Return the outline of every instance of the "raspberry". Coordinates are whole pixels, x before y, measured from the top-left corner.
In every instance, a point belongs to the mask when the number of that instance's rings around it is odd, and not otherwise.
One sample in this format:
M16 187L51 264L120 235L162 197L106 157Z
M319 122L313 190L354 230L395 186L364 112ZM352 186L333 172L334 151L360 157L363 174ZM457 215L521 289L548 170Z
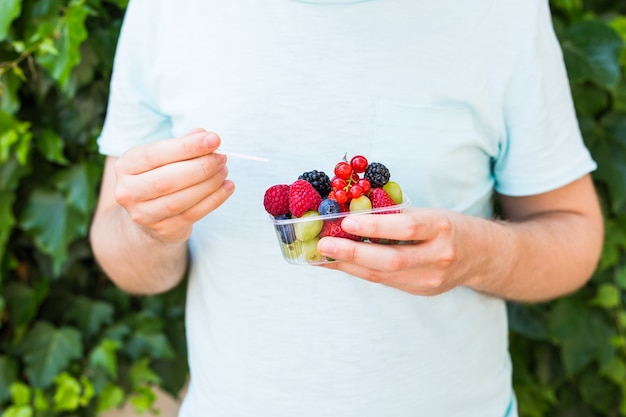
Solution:
M304 173L299 176L298 179L302 179L308 181L316 190L322 198L326 198L326 196L330 193L331 189L331 185L330 178L322 171L313 170Z
M316 210L321 202L322 198L312 185L308 181L301 179L297 179L289 188L289 209L294 217L300 217L309 210Z
M372 208L375 209L383 207L387 207L397 205L394 201L384 189L380 188L375 188L370 191L369 197L372 203ZM377 212L377 214L383 213L387 214L392 213L399 213L401 210L388 210L390 211Z
M344 231L341 227L341 223L342 219L325 220L323 227L319 235L321 237L327 237L325 236L345 238L357 241L361 240L360 237L351 234Z
M370 181L370 184L372 188L382 187L389 181L390 177L390 173L387 167L381 163L373 162L368 165L363 177Z
M273 216L277 216L284 215L289 213L289 185L282 184L272 186L266 190L263 203L266 211Z

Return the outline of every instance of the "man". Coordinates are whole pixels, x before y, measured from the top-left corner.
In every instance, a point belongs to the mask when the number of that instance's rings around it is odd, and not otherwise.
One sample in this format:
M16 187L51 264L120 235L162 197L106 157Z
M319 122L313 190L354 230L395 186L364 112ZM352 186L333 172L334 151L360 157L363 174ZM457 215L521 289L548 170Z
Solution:
M186 318L191 380L180 416L444 416L517 417L507 345L506 299L531 302L551 299L574 291L590 278L600 254L603 221L589 174L595 168L578 130L566 75L546 1L483 0L422 2L411 0L331 1L211 1L131 0L117 50L108 115L98 145L107 158L100 199L91 234L95 255L111 279L128 292L147 294L161 292L177 285L190 266ZM304 171L330 169L345 153L384 163L413 203L403 214L347 218L341 226L356 235L416 241L411 245L387 246L326 237L317 244L321 253L341 261L322 267L298 267L284 263L262 200L266 187L291 182ZM271 158L267 164L220 155L221 145L228 150ZM493 221L492 200L497 193L506 219Z

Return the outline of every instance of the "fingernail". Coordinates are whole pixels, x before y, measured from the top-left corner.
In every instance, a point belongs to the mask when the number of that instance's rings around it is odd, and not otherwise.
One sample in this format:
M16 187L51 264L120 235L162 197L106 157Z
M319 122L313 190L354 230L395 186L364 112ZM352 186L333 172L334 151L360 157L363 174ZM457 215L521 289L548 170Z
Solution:
M213 132L209 132L208 134L203 137L204 145L210 148L217 148L219 145L219 137L214 133Z
M222 185L223 189L228 192L233 192L235 188L235 184L231 181L226 180Z
M326 256L332 256L334 255L336 251L336 247L333 241L328 239L323 239L319 241L318 246L318 251L322 254Z
M359 223L354 218L350 217L346 217L342 222L341 224L341 228L345 231L350 233L354 233L358 231L359 227Z
M227 160L227 156L220 153L215 152L214 154L218 159L219 164L224 165L226 164Z

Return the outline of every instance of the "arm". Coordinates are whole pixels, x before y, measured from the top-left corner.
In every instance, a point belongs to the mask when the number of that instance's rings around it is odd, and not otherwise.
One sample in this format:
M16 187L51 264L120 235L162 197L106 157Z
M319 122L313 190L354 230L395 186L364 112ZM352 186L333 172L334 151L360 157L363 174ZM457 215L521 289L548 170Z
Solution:
M345 261L325 266L345 271L353 275L418 295L435 295L461 285L505 299L533 302L548 300L574 291L582 286L592 275L600 255L603 237L602 215L591 179L589 175L558 189L541 194L523 197L501 196L501 203L506 219L502 221L486 220L444 210L411 208L398 215L372 215L347 217L341 225L348 232L358 235L415 241L409 245L384 246L354 242L345 239L323 238L318 246L321 254Z
M234 189L232 182L226 180L227 171L225 165L226 157L212 152L219 146L219 137L202 130L196 130L181 138L157 142L132 149L119 158L108 157L105 165L98 206L91 227L90 238L95 257L107 275L121 288L129 292L146 294L166 291L176 285L183 277L187 266L187 242L194 223L223 203L232 193Z

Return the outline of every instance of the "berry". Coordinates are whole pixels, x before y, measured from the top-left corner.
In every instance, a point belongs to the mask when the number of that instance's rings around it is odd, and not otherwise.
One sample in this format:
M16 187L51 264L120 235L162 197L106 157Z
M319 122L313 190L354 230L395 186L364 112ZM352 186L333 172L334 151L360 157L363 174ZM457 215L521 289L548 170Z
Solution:
M294 227L295 235L297 239L303 242L310 240L317 237L321 230L323 226L323 220L319 219L315 220L310 220L294 223ZM300 217L303 218L319 216L318 212L314 210L309 210Z
M273 216L278 216L288 214L290 210L289 207L289 186L285 184L278 184L270 187L266 190L263 203L266 211Z
M317 249L317 245L319 241L318 237L307 241L303 241L301 246L302 250L302 254L308 263L318 263L324 259Z
M349 211L351 212L362 211L366 211L371 210L373 206L371 201L367 196L363 195L358 198L352 199L349 205Z
M354 199L361 197L361 196L363 193L363 189L361 186L357 185L352 185L348 191L351 198Z
M370 192L371 186L370 182L366 178L362 178L357 181L357 185L359 185L362 189L363 194L367 194Z
M293 242L288 244L285 243L280 245L281 246L281 250L284 256L289 262L298 264L297 260L300 256L302 252L302 243L297 240Z
M342 212L341 211L341 206L336 200L327 198L322 201L319 206L318 209L319 214L322 215L333 214Z
M382 163L374 162L369 164L364 174L364 177L369 180L372 188L382 187L388 182L390 177L390 173L388 169Z
M370 192L369 196L372 203L372 206L374 209L387 207L397 205L394 201L389 195L383 188L373 188ZM401 210L391 210L382 212L383 213L387 214L392 213L399 213Z
M326 236L345 238L357 241L361 240L360 237L351 234L344 231L341 227L341 223L342 219L333 219L324 221L323 227L319 235L321 237L328 237Z
M343 204L349 201L349 196L348 192L342 189L340 189L335 191L335 198L338 203Z
M316 210L321 202L322 198L312 185L307 180L297 179L289 188L289 209L294 217L301 217L306 212L310 210Z
M346 180L342 178L337 177L333 177L331 181L331 186L332 190L337 190L344 189L346 188L348 184Z
M292 223L287 223L285 224L276 224L275 227L279 235L282 242L286 244L290 244L296 240L295 232ZM289 219L289 216L284 214L275 217L276 220L284 220Z
M347 179L351 178L352 174L352 168L348 162L343 161L338 163L337 164L334 169L334 173L336 177L342 178L347 180Z
M383 188L389 195L394 201L397 204L401 204L403 201L403 192L399 184L393 181L389 181Z
M331 184L330 179L325 172L314 170L303 173L297 179L302 179L308 181L316 190L320 195L323 199L327 196L331 190Z
M350 160L350 164L354 172L361 173L365 172L366 169L368 165L368 161L364 156L360 155L356 155Z

